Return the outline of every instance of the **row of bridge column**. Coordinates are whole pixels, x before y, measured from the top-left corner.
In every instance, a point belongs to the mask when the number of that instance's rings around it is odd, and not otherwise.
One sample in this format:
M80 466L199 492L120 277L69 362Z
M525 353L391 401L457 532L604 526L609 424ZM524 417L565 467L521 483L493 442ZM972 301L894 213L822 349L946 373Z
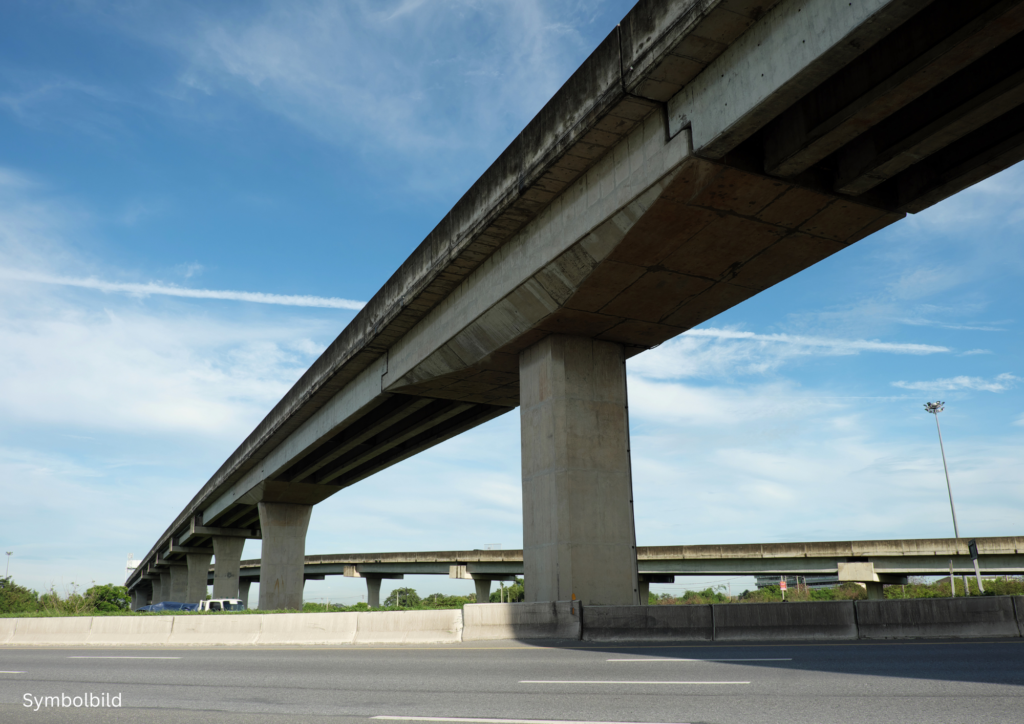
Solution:
M638 604L641 598L636 560L624 346L615 343L556 334L543 339L520 353L524 572L527 602L577 600L591 604ZM262 542L259 609L301 609L304 579L305 539L313 505L277 502L258 503ZM164 600L199 600L204 597L210 554L189 554L187 565L173 566L160 579ZM237 598L239 561L244 538L214 538L214 597ZM379 605L380 577L367 577L369 605ZM478 599L489 593L490 581L478 581Z

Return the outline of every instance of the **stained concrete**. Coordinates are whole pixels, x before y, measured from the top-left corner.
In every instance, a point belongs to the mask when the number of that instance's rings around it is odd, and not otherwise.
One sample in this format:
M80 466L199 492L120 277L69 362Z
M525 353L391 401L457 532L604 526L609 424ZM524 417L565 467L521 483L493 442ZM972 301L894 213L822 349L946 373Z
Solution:
M206 553L190 553L186 555L188 575L185 602L194 603L205 600L208 592L208 575L212 554Z
M167 600L178 602L186 602L188 591L188 565L171 565L169 569L169 588Z
M214 536L213 540L214 554L214 567L213 598L239 598L239 567L245 539L240 537Z
M244 609L249 607L249 593L252 580L250 579L240 579L238 583L238 593L237 597L243 602Z
M527 602L580 599L585 604L637 604L638 596L624 355L620 345L583 338L552 335L524 352L519 360L522 389L521 429L524 548L524 577Z
M260 502L259 507L260 522L263 535L259 598L259 610L291 609L301 610L303 601L305 540L313 505Z

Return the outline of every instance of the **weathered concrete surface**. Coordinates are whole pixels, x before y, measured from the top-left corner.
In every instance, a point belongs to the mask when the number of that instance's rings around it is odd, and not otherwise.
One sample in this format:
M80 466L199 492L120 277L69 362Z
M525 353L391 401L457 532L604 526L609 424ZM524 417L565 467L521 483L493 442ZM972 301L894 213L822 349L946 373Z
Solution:
M13 638L18 619L8 618L0 618L0 645L8 643Z
M239 580L238 587L238 593L237 597L241 600L245 608L249 608L249 595L252 579L246 579L242 580Z
M947 638L1013 636L1021 635L1015 615L1012 597L984 597L897 600L856 602L860 637L876 639L895 638Z
M87 645L151 645L164 644L169 641L174 620L173 616L124 617L105 616L101 617L93 617L85 641Z
M721 604L713 606L715 641L747 640L754 641L769 640L836 640L855 639L859 636L853 601L829 601L770 604Z
M171 601L171 588L170 571L161 571L158 586L158 600L153 601L157 603L164 601Z
M184 601L192 604L206 599L208 588L207 580L212 554L206 553L190 553L186 555L188 575L186 597Z
M188 565L171 565L169 568L169 590L165 591L169 597L165 600L180 602L186 602L188 590Z
M262 617L262 625L258 640L259 645L328 645L349 644L354 642L357 628L357 613L335 612L309 614L303 613L266 615Z
M454 643L462 640L463 622L461 610L439 610L437 611L415 611L358 613L354 643Z
M245 542L244 538L234 537L216 536L212 538L214 551L214 563L213 598L239 598L239 566Z
M476 603L480 604L489 603L491 584L491 579L474 579L475 585L475 589Z
M581 633L580 605L571 601L553 602L493 604L469 604L463 607L464 626L462 636L463 641L475 641L509 639L566 639L579 640Z
M624 354L620 345L583 338L551 335L522 353L520 364L522 387L522 450L524 558L524 577L527 601L579 600L585 604L637 604L638 597Z
M711 641L714 634L711 606L641 606L585 606L583 612L583 639L590 641Z
M301 611L304 574L305 540L313 505L261 502L259 506L260 520L263 535L259 598L259 610L293 609Z
M14 633L9 640L10 645L79 645L87 643L93 620L93 617L55 617L53 618L18 618Z
M191 616L171 616L173 623L168 643L172 645L248 645L257 643L263 622L263 615L243 615Z

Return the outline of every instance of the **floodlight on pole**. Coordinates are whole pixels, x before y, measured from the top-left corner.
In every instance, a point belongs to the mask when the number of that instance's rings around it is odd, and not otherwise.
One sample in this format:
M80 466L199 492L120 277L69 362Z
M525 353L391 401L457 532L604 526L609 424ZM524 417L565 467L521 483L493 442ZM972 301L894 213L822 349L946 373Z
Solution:
M950 503L954 529L955 538L957 539L957 550L959 543L959 534L954 502L945 454L938 414L944 410L944 401L937 401L923 404L927 412L933 414L935 418L940 445L940 450L942 458ZM962 575L965 591L965 596L969 593L967 588L966 575ZM951 593L955 596L955 590Z
M8 551L7 553L6 551L7 558L7 562L5 572L5 579L9 577L9 570L10 556L14 553L10 551Z

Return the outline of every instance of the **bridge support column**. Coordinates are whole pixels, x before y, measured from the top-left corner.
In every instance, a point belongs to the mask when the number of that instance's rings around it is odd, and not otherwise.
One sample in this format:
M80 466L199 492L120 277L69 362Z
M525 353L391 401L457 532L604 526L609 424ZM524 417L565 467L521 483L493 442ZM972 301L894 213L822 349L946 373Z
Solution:
M263 539L260 577L259 610L287 609L301 610L304 578L305 539L313 505L260 502L258 506Z
M489 579L474 579L476 596L476 603L488 603L490 599L490 592L492 581Z
M249 592L252 581L252 579L237 579L237 596L228 596L228 598L237 598L241 599L245 608L248 609ZM214 597L218 597L215 592Z
M553 334L519 354L520 377L524 551L524 575L527 601L549 601L577 599L586 604L634 605L639 602L633 514L624 349L618 344L584 338Z
M188 573L186 602L195 603L205 600L208 592L208 577L212 554L204 553L190 553L186 555Z
M169 570L170 588L169 597L167 600L178 602L187 602L188 584L188 565L171 565Z
M650 583L645 579L641 578L638 582L639 604L642 605L649 605L649 599Z
M867 596L869 600L884 600L884 588L883 583L877 582L866 582L865 585L867 592Z
M214 556L214 573L213 598L239 598L240 582L239 578L240 562L243 550L245 539L239 537L213 536Z
M171 590L170 579L170 571L161 571L159 581L155 584L154 597L159 599L154 601L154 603L158 603L171 600L170 597Z
M378 577L366 577L367 591L367 604L369 608L380 608L380 593L382 578Z

